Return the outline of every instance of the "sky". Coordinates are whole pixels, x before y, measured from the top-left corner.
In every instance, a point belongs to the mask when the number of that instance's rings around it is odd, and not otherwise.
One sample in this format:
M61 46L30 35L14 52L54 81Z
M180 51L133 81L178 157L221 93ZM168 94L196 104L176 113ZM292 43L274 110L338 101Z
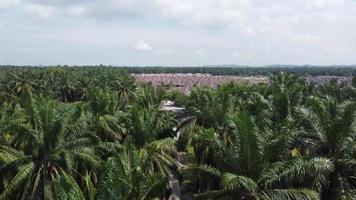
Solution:
M308 64L317 65L356 64L356 0L165 0L0 0L0 64L31 65L104 65L137 66L181 66L227 64L252 65L287 64L303 65Z

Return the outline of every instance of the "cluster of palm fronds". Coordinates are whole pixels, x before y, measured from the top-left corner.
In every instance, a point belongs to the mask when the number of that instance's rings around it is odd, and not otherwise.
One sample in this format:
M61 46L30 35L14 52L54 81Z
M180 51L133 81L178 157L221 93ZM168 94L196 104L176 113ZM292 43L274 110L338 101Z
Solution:
M143 199L166 199L173 194L185 199L356 199L356 119L356 85L342 85L335 82L320 86L307 85L304 81L293 75L282 74L272 77L271 84L248 85L226 84L217 89L205 88L195 88L188 96L145 85L138 85L124 72L93 68L73 69L58 68L1 70L0 82L1 95L0 120L0 199ZM184 112L176 113L160 109L161 102L168 99L176 100L185 108Z

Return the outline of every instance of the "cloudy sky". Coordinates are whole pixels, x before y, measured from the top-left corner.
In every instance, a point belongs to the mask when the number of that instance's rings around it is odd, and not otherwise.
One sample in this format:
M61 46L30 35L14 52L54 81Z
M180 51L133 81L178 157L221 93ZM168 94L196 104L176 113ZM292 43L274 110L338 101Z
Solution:
M171 65L239 64L250 65L281 64L311 64L320 65L343 64L356 64L356 0L197 0L0 0L0 64L35 65L63 64L74 65L97 64L126 65Z

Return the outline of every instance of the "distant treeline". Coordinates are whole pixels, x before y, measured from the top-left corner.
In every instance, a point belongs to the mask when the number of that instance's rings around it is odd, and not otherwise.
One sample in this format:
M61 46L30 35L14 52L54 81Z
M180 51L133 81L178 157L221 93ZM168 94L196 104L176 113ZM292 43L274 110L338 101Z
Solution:
M284 67L228 67L216 67L210 66L208 67L123 67L130 73L206 73L214 75L243 75L247 76L256 75L275 75L281 72L285 72L289 74L294 74L302 76L308 75L311 76L325 75L326 76L356 76L356 66L338 67L332 67L328 66L324 67L318 66L306 66Z
M329 76L356 76L356 65L342 66L313 66L309 65L303 66L287 65L283 66L283 65L256 67L248 67L233 65L204 66L202 67L165 67L157 66L139 67L117 66L106 65L90 66L68 66L54 66L53 67L78 69L83 68L98 68L103 67L108 68L112 68L112 70L118 69L119 72L122 68L129 73L206 73L214 75L242 75L246 76L257 75L275 75L280 72L284 72L289 74L293 74L301 76L316 76L320 75ZM33 66L22 66L0 65L0 69L12 68L16 67L16 69L23 68L46 68L52 66L43 66L39 67Z
M50 96L64 102L72 102L86 99L88 90L97 87L110 91L118 91L119 88L129 89L134 82L134 78L131 76L121 68L107 67L23 67L18 66L14 67L0 67L0 103L4 101L20 95L24 86L27 85L31 87L32 92L36 95Z

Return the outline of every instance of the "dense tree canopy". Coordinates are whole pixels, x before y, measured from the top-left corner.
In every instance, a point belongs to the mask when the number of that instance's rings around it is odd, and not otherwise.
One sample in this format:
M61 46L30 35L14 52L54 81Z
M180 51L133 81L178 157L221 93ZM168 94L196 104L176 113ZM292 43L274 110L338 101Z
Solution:
M56 67L52 68L0 68L0 199L90 199L118 199L165 199L175 196L185 199L289 199L293 200L302 199L356 199L356 83L342 84L335 81L321 85L312 85L296 75L285 73L272 74L270 83L252 85L231 83L222 85L215 89L206 87L196 87L188 94L136 83L124 70L116 68L71 68ZM185 109L178 112L162 109L163 100L174 100Z

